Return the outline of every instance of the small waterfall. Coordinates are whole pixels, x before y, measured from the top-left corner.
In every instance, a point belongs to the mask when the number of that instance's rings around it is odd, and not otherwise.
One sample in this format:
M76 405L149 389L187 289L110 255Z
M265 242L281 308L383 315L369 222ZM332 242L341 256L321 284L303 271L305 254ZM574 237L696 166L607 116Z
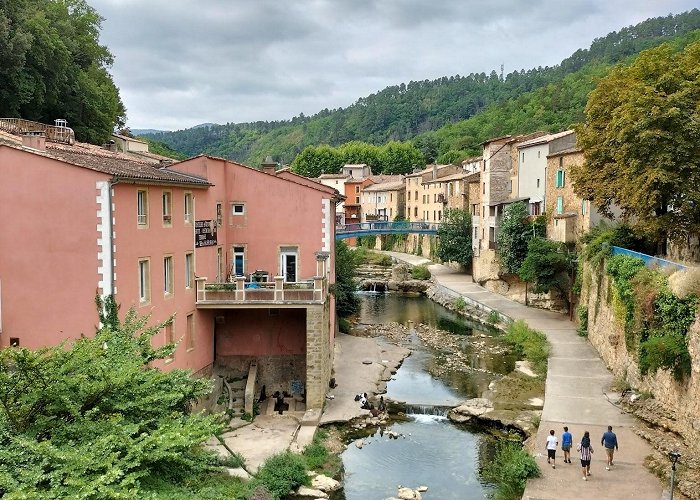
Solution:
M436 417L442 417L446 418L449 411L452 407L448 406L420 405L407 404L405 410L405 415L426 415Z

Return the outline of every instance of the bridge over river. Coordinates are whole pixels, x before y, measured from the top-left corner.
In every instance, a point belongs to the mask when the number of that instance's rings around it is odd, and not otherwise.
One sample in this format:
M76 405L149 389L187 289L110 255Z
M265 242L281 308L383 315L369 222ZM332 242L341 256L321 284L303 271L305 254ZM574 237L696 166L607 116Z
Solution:
M420 234L437 235L440 223L397 221L373 221L369 222L353 223L336 226L336 240L344 239L363 236L370 236L394 234Z

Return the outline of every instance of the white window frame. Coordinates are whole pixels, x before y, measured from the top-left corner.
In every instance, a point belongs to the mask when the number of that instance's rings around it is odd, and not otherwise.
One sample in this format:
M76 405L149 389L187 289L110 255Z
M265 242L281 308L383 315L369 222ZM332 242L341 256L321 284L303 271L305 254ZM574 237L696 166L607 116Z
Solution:
M148 226L148 191L144 189L138 189L137 192L137 224L140 226Z
M138 270L139 272L139 300L141 304L146 304L150 302L150 258L143 258L139 260Z
M165 296L172 296L174 292L174 260L172 255L167 255L163 257L163 289Z
M184 224L191 224L193 220L193 196L191 192L184 192Z
M190 289L194 287L194 254L190 252L185 254L185 288Z
M172 226L172 191L168 190L164 190L162 193L162 206L163 226Z
M243 203L232 203L231 206L231 214L234 216L240 216L245 215L245 204Z

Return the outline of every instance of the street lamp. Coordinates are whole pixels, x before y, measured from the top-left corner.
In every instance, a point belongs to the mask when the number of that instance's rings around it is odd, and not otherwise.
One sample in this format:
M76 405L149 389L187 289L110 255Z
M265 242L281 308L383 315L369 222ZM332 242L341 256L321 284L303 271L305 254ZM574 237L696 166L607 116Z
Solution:
M678 451L674 450L668 454L670 460L672 464L671 485L670 490L670 500L674 500L673 499L675 480L676 465L682 455Z

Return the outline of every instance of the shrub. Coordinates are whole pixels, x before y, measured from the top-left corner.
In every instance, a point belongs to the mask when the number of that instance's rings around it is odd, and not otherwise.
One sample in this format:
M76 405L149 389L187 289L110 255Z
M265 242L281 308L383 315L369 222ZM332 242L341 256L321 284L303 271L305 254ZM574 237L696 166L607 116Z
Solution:
M489 314L489 315L487 319L488 323L492 324L494 325L499 323L501 319L500 314L496 311L492 310Z
M318 430L315 435L312 441L304 450L302 455L306 461L306 465L309 470L318 470L325 464L329 457L328 451L323 443L326 436L326 432L322 430Z
M535 372L540 375L545 375L547 367L547 360L549 352L549 343L543 333L530 328L524 321L518 320L511 324L506 331L505 340L514 347L517 352L525 357L531 364Z
M454 301L453 304L453 308L458 311L461 311L465 309L466 305L466 303L463 297L460 297Z
M255 477L255 482L264 485L265 487L275 500L278 500L287 496L294 490L302 485L309 484L309 478L306 473L305 460L302 456L289 452L285 452L273 456L267 459L261 467Z
M351 322L346 318L342 317L339 317L338 320L339 331L345 334L349 334L351 330L352 326Z
M427 266L423 265L419 265L411 268L411 278L418 280L426 280L430 279L431 275L430 271L428 270Z
M586 304L579 304L576 309L579 325L577 329L578 336L584 336L584 337L588 335L588 308Z
M691 369L691 360L686 343L686 337L673 334L657 337L652 337L647 340L640 343L639 352L639 367L642 374L653 373L659 368L669 369L673 372L675 379L680 380L690 373Z
M506 442L498 445L494 459L486 463L482 471L482 478L496 486L493 498L497 500L516 500L520 499L524 491L526 483L529 478L539 477L541 472L534 458L527 453L518 442Z
M629 350L633 349L635 340L634 331L634 322L635 300L634 290L632 284L632 279L640 269L644 267L644 263L641 259L624 255L615 255L607 261L606 268L607 274L613 278L613 286L615 297L622 308L615 312L622 316L618 318L623 322L625 334L626 344Z
M674 294L680 298L685 298L692 295L700 296L700 266L679 271L669 277L669 285Z

